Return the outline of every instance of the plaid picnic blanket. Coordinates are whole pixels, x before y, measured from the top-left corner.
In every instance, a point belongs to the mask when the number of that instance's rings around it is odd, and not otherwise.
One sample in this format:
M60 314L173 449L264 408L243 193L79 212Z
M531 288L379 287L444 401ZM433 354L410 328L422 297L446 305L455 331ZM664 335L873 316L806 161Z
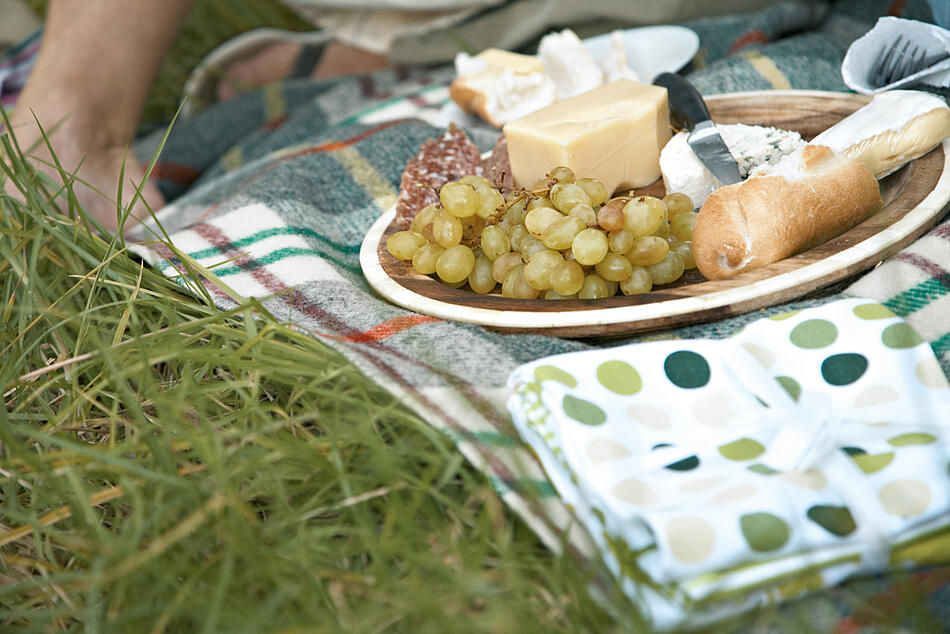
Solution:
M410 68L320 82L290 81L214 106L174 125L153 176L171 203L157 215L174 248L156 241L142 246L145 257L173 277L184 267L180 253L213 271L220 283L205 283L218 306L231 307L243 297L258 297L266 310L337 349L355 365L455 441L459 451L488 477L500 496L553 550L567 549L583 561L595 552L533 457L519 441L506 408L506 380L514 368L547 355L648 340L728 336L762 313L613 341L563 339L542 335L505 335L474 325L439 320L394 306L374 294L362 276L357 256L364 235L380 214L395 202L402 168L425 139L438 136L452 68ZM931 12L923 1L841 0L816 25L814 3L784 2L754 13L686 22L700 36L701 50L686 72L704 93L777 88L845 90L839 68L848 44L888 13L929 21ZM855 295L877 300L901 316L931 344L946 373L950 372L950 223L946 219L924 237L848 287L814 298L775 308L765 314L819 304L836 297ZM885 576L848 583L847 590L819 593L780 610L769 626L773 631L799 631L804 621L817 631L854 632L877 613L861 608L870 605L900 610L904 583L926 591L937 618L950 623L950 571L933 568L908 577ZM469 131L483 151L492 147L498 131L475 125ZM159 133L139 140L134 149L146 161L159 146Z

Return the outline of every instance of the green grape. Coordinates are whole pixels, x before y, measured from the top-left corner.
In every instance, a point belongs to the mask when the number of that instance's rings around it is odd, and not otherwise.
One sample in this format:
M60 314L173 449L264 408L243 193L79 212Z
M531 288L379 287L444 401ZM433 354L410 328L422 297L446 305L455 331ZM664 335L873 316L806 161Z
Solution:
M650 274L654 284L659 285L672 283L682 275L685 269L685 265L681 256L674 252L670 252L661 262L646 267Z
M475 189L478 199L478 206L475 213L481 218L486 219L495 213L504 203L504 198L500 192L492 187L488 186Z
M506 253L510 252L510 247L509 238L501 228L497 226L491 225L484 228L481 233L480 244L485 256L491 261L495 260Z
M698 214L692 211L682 212L672 217L670 221L671 232L678 240L691 240L694 225Z
M688 270L696 268L696 265L692 249L692 241L673 240L670 244L670 250L678 254L683 260L685 269Z
M411 260L417 250L427 242L425 238L420 234L409 231L400 231L393 234L387 241L387 250L395 257L402 260Z
M596 264L602 260L608 251L608 240L606 234L602 231L597 229L589 228L578 233L574 238L572 245L573 254L576 260L581 264L587 266L591 266Z
M483 255L475 259L474 267L468 277L468 282L473 291L479 294L487 294L494 290L496 282L492 274L492 261Z
M624 229L617 231L612 231L608 233L608 247L611 252L623 254L630 250L633 246L635 238L632 233Z
M521 224L517 224L511 228L508 235L510 248L514 251L521 251L523 243L525 239L531 237L526 228Z
M475 214L479 205L478 195L471 185L456 182L444 184L439 193L443 208L453 215L460 218L471 216Z
M515 252L510 252L499 257L492 263L492 277L499 283L503 283L511 271L519 266L523 265L520 254Z
M538 197L532 199L527 203L526 207L526 211L530 211L539 207L545 207L549 208L554 209L553 203L546 197Z
M669 216L672 217L681 212L690 212L694 210L694 206L693 202L688 195L679 192L675 192L666 195L663 200L667 207Z
M469 185L475 189L486 188L493 188L493 186L487 178L479 175L465 175L456 182Z
M519 224L523 222L526 213L527 199L526 197L522 197L511 204L505 213L505 218L509 220L513 224Z
M432 223L433 238L436 243L446 248L459 244L461 240L463 232L463 227L460 219L444 209L440 209Z
M574 207L579 204L591 204L590 198L582 188L573 183L558 182L557 184L553 185L550 191L549 197L556 209L566 214Z
M597 223L597 214L591 205L579 204L574 207L568 214L569 217L576 217L583 221L585 227L594 227Z
M578 293L578 298L583 299L598 299L608 297L608 288L604 280L598 275L591 273L586 276Z
M601 205L605 203L607 199L608 193L604 185L599 180L592 178L579 178L573 182L583 189L590 199L590 205Z
M607 297L611 297L617 294L617 292L619 289L619 282L611 280L604 280L604 283L607 290Z
M618 282L628 277L632 269L632 266L629 260L621 254L611 252L606 254L603 260L595 265L595 269L598 275L606 281L611 281Z
M430 275L436 272L436 267L439 256L445 251L444 247L437 244L429 243L419 248L413 257L412 262L413 268L418 272L424 275Z
M629 201L624 208L624 227L637 237L653 234L660 226L667 215L666 207L660 199L650 196L640 196Z
M550 180L546 178L540 178L534 182L531 186L527 188L527 191L538 193L548 190L552 184Z
M522 244L521 257L526 264L536 253L547 249L547 248L542 241L536 238L530 236L524 240Z
M666 240L658 236L645 236L634 239L632 248L625 255L631 264L643 266L647 266L659 263L665 258L670 249L669 244Z
M583 284L585 276L582 267L575 261L563 261L555 267L550 276L551 286L554 291L562 296L572 296L577 294Z
M414 217L410 226L410 230L419 234L423 234L426 226L431 224L439 210L438 206L432 205L428 205L419 211Z
M613 198L602 205L597 213L597 220L600 227L606 231L618 231L624 228L625 216L623 211L625 206L629 201L631 197L622 196Z
M481 232L487 222L477 215L459 219L463 227L462 241L469 243L473 242Z
M629 295L649 292L652 288L652 279L647 269L641 266L633 266L630 276L619 283L620 291L625 295Z
M574 238L578 233L586 228L586 224L580 218L567 216L560 218L551 223L541 236L541 240L546 247L550 249L561 250L570 248Z
M564 216L557 210L547 207L536 207L527 213L524 220L524 225L530 234L537 238L541 237L550 224Z
M523 273L524 269L524 265L520 265L511 271L510 271L503 284L502 289L502 295L506 297L525 299L535 299L539 295L539 291L528 284Z
M463 281L468 277L474 268L475 260L475 256L472 250L468 247L464 245L456 245L448 247L439 257L436 266L436 272L440 279L450 284Z
M557 251L546 249L534 254L523 270L523 274L527 283L537 290L546 290L551 288L551 274L555 267L564 261L562 255Z
M573 183L575 180L575 174L573 170L566 166L558 166L548 172L547 177L549 179L559 183Z
M652 235L654 235L666 239L668 239L670 235L670 224L669 220L664 219L660 226Z

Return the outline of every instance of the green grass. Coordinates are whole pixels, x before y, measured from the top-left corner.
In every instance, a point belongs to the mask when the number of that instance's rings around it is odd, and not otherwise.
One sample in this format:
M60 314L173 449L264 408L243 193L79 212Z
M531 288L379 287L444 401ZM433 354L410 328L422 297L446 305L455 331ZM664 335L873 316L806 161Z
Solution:
M571 560L554 557L505 508L485 478L464 462L453 446L329 348L273 319L252 301L226 313L137 262L121 244L104 241L85 226L80 208L73 220L53 212L50 188L28 170L9 141L3 149L7 174L25 194L28 204L0 196L0 386L6 403L0 415L0 630L76 628L94 632L291 631L309 630L532 631L610 630L613 622L587 595L588 575Z
M620 620L590 600L590 575L569 558L554 557L505 507L486 479L468 465L450 443L328 347L275 320L252 301L226 313L141 264L118 242L106 241L88 228L83 210L73 207L72 218L57 214L51 201L55 189L26 166L18 150L7 141L0 150L3 177L21 190L25 203L0 194L0 386L5 406L0 412L0 630L5 632L71 629L93 632L510 631L609 631L636 618L619 600ZM212 44L199 20L223 16L222 2L201 2L149 102L158 119L169 115L186 68ZM267 13L265 3L248 3L241 10ZM249 18L218 33L258 25Z

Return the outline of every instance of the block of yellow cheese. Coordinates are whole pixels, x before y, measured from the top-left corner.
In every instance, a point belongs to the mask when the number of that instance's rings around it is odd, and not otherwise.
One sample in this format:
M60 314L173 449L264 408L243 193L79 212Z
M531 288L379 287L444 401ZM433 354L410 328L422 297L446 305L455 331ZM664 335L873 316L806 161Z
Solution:
M517 186L529 186L556 166L565 165L571 168L578 177L592 177L601 181L609 192L648 185L660 177L659 152L671 136L667 96L665 88L624 80L617 80L582 94L555 103L504 125L504 131L507 141L513 178Z

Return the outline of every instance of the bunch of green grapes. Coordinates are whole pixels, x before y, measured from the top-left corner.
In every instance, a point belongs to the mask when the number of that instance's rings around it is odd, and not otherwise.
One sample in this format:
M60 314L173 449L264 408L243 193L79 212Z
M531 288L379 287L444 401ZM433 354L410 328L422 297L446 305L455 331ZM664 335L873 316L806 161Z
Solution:
M593 178L576 178L571 168L557 167L530 188L513 191L506 197L481 176L467 176L443 186L439 192L441 204L424 207L414 218L408 230L394 233L387 242L387 250L398 259L410 260L416 272L436 276L444 283L455 288L467 284L478 294L492 293L500 283L502 296L527 299L591 299L648 292L656 285L670 284L695 265L691 240L696 213L689 197L681 193L671 193L663 197L620 195L608 200L604 185Z

